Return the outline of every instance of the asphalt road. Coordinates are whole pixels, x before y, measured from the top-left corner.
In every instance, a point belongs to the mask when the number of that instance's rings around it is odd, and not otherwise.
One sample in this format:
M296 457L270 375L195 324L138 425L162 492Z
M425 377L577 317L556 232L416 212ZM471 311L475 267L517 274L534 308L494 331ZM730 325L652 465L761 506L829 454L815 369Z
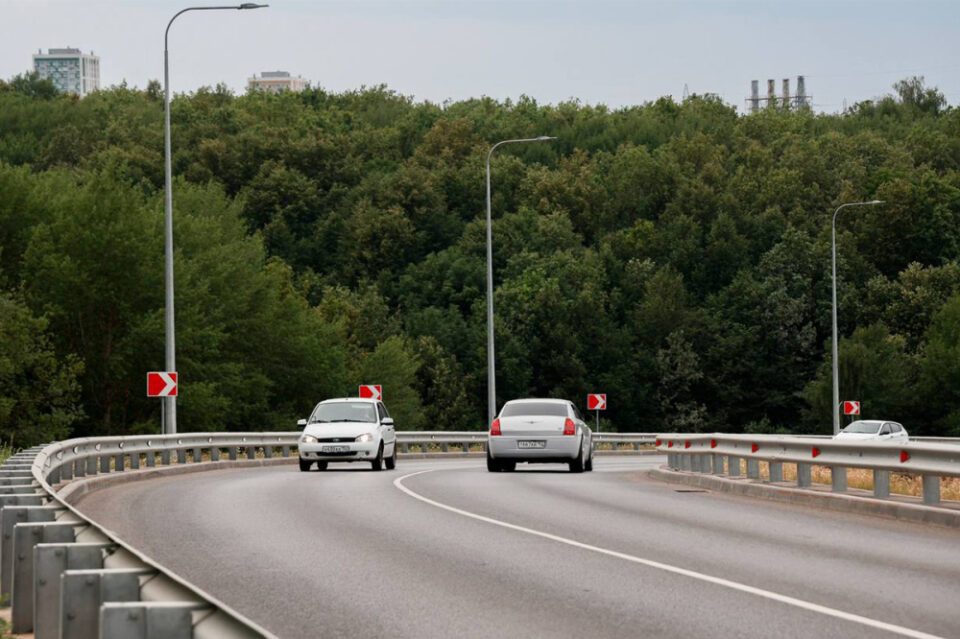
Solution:
M576 475L563 472L564 466L536 466L510 474L487 474L481 460L401 460L396 470L375 473L356 465L331 465L332 471L301 473L293 466L198 473L115 486L84 497L78 508L157 560L283 638L352 637L868 637L925 636L960 637L960 534L951 530L698 491L648 480L642 470L664 462L661 457L597 458L596 472Z

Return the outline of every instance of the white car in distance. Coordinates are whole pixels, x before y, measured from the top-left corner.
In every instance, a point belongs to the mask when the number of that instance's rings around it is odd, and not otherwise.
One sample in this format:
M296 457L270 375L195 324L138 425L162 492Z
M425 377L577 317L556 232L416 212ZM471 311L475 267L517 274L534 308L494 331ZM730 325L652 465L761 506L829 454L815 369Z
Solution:
M848 441L857 440L890 441L900 442L908 441L908 434L901 424L895 422L880 420L858 420L851 423L834 436L834 440L844 440Z
M571 472L592 471L592 432L573 403L567 400L549 399L519 399L508 401L503 407L491 426L488 438L487 455L487 469L491 472L509 472L515 470L517 462L540 463L567 463Z
M314 409L309 419L297 421L304 428L298 442L300 470L306 472L316 463L318 470L325 470L331 461L346 462L364 461L370 463L374 471L382 470L384 463L389 470L395 469L397 456L394 422L383 403L372 399L353 398L323 400Z

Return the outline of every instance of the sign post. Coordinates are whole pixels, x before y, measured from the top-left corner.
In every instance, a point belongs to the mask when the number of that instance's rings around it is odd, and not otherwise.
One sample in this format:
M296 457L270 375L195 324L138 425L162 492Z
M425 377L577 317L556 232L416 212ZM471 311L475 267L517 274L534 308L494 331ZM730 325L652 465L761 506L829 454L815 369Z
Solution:
M607 401L606 394L598 393L593 394L588 394L587 403L588 410L594 410L596 414L596 424L597 432L600 433L599 411L607 409Z
M373 399L377 401L382 401L382 385L360 385L358 396L361 398L366 398Z

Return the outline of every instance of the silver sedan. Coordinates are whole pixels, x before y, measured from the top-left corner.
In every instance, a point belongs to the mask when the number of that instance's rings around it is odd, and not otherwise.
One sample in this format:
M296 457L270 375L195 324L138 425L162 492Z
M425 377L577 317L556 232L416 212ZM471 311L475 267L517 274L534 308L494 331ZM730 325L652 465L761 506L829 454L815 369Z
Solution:
M487 449L487 469L491 472L514 471L518 462L537 463L567 463L571 472L592 471L592 432L584 421L575 405L568 400L546 399L519 399L507 402L491 425Z

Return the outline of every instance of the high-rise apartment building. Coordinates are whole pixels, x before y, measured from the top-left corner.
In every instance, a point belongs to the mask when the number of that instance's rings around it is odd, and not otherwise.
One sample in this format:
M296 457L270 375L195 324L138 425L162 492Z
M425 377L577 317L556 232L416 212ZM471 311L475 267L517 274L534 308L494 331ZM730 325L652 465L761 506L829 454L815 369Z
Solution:
M79 49L69 48L51 48L46 55L40 50L33 56L34 70L38 73L40 78L50 79L60 91L76 94L83 97L100 88L100 79L99 58L92 53L84 55Z
M260 77L254 76L248 79L248 88L279 93L283 91L287 91L298 92L304 90L308 85L307 81L300 76L292 77L289 72L281 71L267 71L261 73Z

